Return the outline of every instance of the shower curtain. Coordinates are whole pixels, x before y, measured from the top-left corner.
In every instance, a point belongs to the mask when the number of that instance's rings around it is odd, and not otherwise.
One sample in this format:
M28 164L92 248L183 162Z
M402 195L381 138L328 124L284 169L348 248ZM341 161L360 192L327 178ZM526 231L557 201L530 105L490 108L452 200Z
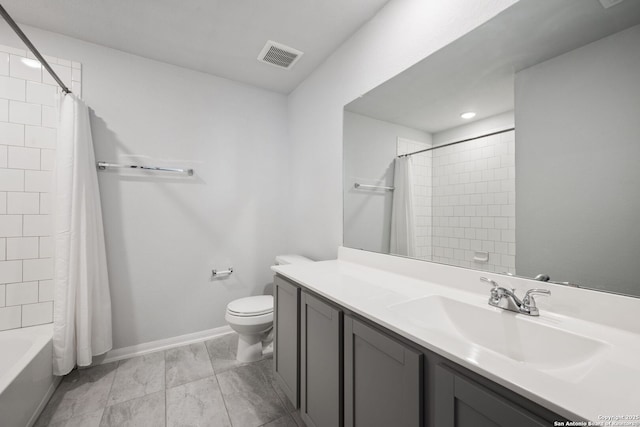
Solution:
M410 156L405 157L400 157L395 159L394 175L394 187L391 218L390 247L390 253L400 255L412 257L416 257L416 246L415 242L416 238L413 202L412 161Z
M111 308L101 207L88 110L87 106L73 94L61 95L59 103L59 122L53 190L55 256L54 261L54 373L59 376L69 373L75 365L84 366L91 364L93 356L105 353L112 348Z

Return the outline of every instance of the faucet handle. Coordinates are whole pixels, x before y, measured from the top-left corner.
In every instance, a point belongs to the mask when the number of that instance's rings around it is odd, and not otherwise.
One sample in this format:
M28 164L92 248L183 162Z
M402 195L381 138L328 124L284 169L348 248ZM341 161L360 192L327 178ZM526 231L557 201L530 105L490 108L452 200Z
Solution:
M522 302L523 304L523 308L527 310L529 314L535 316L539 315L539 311L536 305L535 300L533 297L534 294L541 295L550 295L552 291L545 289L531 289L526 292Z
M491 279L489 279L485 277L480 277L480 281L487 283L493 286L494 290L495 289L499 287L499 284L495 281Z
M502 296L499 284L495 281L491 279L484 277L480 277L480 281L490 284L492 288L490 292L489 304L497 306L500 302Z
M535 294L542 295L550 295L552 291L545 289L531 289L527 291L526 291L524 299L526 300L533 297L531 296Z

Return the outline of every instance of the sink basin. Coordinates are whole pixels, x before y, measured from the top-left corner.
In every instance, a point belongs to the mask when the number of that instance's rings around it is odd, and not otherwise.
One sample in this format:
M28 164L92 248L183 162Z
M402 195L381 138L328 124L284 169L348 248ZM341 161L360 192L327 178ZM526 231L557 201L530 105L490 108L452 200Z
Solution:
M606 346L604 342L540 323L540 318L534 317L529 318L523 315L487 306L476 305L440 296L431 296L393 305L388 308L398 316L418 327L434 331L440 335L444 334L449 338L459 339L466 343L471 343L502 355L516 361L535 365L540 368L555 369L570 367L586 362L594 357Z

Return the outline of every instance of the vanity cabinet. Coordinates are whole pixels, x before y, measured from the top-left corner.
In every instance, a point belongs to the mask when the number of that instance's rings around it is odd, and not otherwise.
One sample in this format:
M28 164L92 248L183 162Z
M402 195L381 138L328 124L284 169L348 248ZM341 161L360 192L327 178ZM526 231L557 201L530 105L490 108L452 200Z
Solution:
M422 357L421 353L393 339L382 332L350 316L345 316L344 329L344 353L345 427L381 427L396 426L417 427L422 426L421 400L422 392Z
M274 376L277 382L291 402L295 407L299 408L300 339L300 288L277 275L274 280L274 343L273 348Z
M274 376L293 404L301 409L301 416L308 427L493 427L500 426L537 427L554 425L554 421L568 421L562 417L514 392L427 349L306 289L277 275L274 282L275 307L274 320L275 335L274 350Z
M439 427L494 427L503 426L540 427L552 425L552 420L545 420L534 414L525 408L496 393L483 385L443 365L438 365L435 369L435 385L437 392L434 396L434 405L435 425ZM557 421L561 417L554 417Z
M301 351L300 355L301 369L300 383L301 397L300 414L307 427L337 427L342 426L342 338L343 322L342 311L320 299L302 291L301 296Z

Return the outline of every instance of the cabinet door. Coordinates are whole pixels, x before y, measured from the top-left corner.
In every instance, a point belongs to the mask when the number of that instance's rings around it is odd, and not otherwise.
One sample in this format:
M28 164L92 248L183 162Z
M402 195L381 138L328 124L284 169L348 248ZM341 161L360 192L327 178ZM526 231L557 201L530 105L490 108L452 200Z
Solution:
M435 405L435 418L437 427L497 427L501 426L536 427L548 426L550 424L521 407L477 383L441 365L437 365L435 373L436 388Z
M276 276L274 280L274 368L274 377L293 405L297 408L299 407L299 340L300 336L299 325L300 289L280 277Z
M349 316L344 317L344 401L345 427L417 427L422 425L422 354L379 331Z
M342 383L341 379L342 337L342 312L330 305L302 291L301 305L301 416L308 427L337 427L342 425Z

